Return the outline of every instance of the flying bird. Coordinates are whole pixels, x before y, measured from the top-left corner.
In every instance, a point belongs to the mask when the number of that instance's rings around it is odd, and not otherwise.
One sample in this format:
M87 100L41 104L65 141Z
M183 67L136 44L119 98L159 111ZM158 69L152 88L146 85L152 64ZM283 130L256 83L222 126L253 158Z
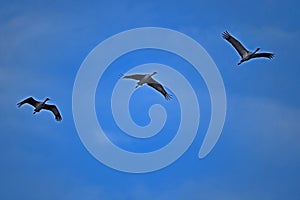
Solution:
M128 75L124 75L122 78L138 80L137 85L134 87L136 88L143 85L143 84L147 84L149 86L153 88L159 92L164 96L166 100L168 100L172 98L170 94L168 94L162 85L151 77L156 74L158 73L156 72L154 72L150 74L140 74Z
M35 107L33 114L37 113L38 112L43 109L49 110L50 111L54 114L55 118L57 121L61 121L62 119L62 118L58 109L55 105L46 104L47 101L51 99L47 97L44 101L40 102L41 101L37 101L32 97L30 97L18 103L17 104L18 107L20 107L24 104L29 104Z
M253 52L248 51L240 42L228 33L228 31L226 31L222 33L222 37L230 43L237 51L241 57L241 59L238 64L239 65L244 62L253 58L259 58L261 57L268 58L270 59L274 57L274 54L272 53L266 53L268 52L260 53L256 53L261 49L259 48L255 48L257 49Z

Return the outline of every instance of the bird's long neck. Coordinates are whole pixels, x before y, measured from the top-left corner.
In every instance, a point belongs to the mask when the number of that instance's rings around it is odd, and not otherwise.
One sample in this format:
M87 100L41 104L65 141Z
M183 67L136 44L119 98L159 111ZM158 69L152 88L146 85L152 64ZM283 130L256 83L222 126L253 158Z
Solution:
M150 78L151 77L157 73L155 72L154 72L150 74Z
M255 48L257 49L253 52L256 53L261 49L259 48Z
M42 103L43 103L43 105L50 99L46 98Z

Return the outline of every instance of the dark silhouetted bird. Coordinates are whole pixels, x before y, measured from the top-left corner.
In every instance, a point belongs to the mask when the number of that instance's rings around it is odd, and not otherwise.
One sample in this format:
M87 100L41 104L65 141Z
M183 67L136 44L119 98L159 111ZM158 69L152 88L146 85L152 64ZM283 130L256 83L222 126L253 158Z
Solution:
M274 54L272 53L266 53L268 52L260 53L256 53L261 49L259 48L255 48L257 49L253 52L248 51L239 41L232 36L226 31L224 33L223 31L222 37L228 41L237 51L241 57L241 59L238 64L239 65L244 62L253 58L259 58L261 57L268 58L270 59L274 57Z
M30 97L16 104L20 107L24 104L29 104L35 107L33 114L37 113L38 112L43 109L49 110L50 111L55 115L55 119L58 121L61 121L62 119L62 118L58 109L55 105L50 105L45 103L49 100L51 99L47 98L42 102L38 101L37 101L32 97Z

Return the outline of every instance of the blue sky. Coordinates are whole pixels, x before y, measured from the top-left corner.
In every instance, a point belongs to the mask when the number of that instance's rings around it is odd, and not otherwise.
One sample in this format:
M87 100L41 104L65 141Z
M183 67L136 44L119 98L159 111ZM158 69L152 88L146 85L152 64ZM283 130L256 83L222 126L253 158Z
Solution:
M0 67L1 115L0 154L1 158L0 173L0 199L83 199L87 200L102 199L280 199L298 199L300 195L299 185L300 149L298 144L300 127L299 62L299 2L290 0L284 2L269 0L247 2L243 1L211 1L207 2L191 1L178 2L170 1L126 1L1 1L0 6ZM102 82L109 85L116 82L120 73L125 73L132 67L146 63L154 62L166 64L188 76L194 88L201 106L201 120L196 138L185 154L173 164L161 170L144 174L133 174L116 171L102 164L89 153L82 143L75 127L72 111L72 91L77 72L87 55L101 42L113 35L130 29L149 26L168 28L184 33L195 40L203 46L217 65L224 82L227 99L227 114L222 134L217 144L207 157L200 160L197 156L209 122L210 110L209 96L205 84L199 75L193 76L193 69L181 59L165 52L146 50L125 55L113 63L112 70L108 70L98 86L96 97L97 116L101 119L105 129L111 132L108 137L127 150L141 152L154 150L166 144L173 136L164 134L150 141L141 141L116 134L117 128L107 109L108 100L100 100L111 91L100 88ZM135 91L130 106L131 113L137 124L142 125L149 123L148 110L153 103L159 103L166 107L166 111L178 111L178 104L176 96L168 103L157 93L144 86ZM259 59L247 62L238 67L239 56L229 44L221 38L221 33L226 30L238 38L250 49L260 48L277 54L273 60ZM16 103L29 95L41 100L48 96L59 107L64 120L58 124L48 112L42 112L32 116L32 108L27 105L18 110ZM177 125L180 117L176 114L169 117L165 128L171 132ZM158 74L154 77L162 82ZM132 80L132 91L135 84Z

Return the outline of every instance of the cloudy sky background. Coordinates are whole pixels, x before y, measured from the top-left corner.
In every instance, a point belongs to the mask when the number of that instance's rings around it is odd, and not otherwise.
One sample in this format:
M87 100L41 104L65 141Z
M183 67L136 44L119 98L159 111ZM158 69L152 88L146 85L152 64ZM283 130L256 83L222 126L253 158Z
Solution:
M0 173L0 199L7 199L148 199L298 199L300 195L299 185L300 149L299 143L300 125L299 64L300 58L298 54L300 41L299 2L295 0L281 1L266 0L249 2L237 1L211 1L207 2L191 1L178 2L170 1L131 1L38 1L1 1L0 6L0 67L1 115L0 154L1 158ZM130 174L117 171L107 167L98 161L86 150L79 137L73 121L72 108L72 91L77 72L86 56L102 41L115 34L130 29L147 26L168 28L184 33L201 44L210 55L218 67L224 82L227 98L227 115L223 131L219 141L211 153L200 161L197 156L209 121L208 95L200 76L190 77L204 111L202 124L194 142L185 154L173 164L161 170L146 174ZM167 63L180 71L180 64L185 65L184 61L174 57L149 51L145 53L141 52L121 59L115 63L116 72L108 71L103 81L115 83L118 75L136 65L150 62ZM145 125L150 121L141 111L147 111L147 106L153 103L161 103L168 109L179 109L175 98L168 102L148 88L143 86L133 94L136 102L131 105L133 118L138 124ZM221 38L221 33L227 30L243 42L248 49L259 47L263 50L274 52L277 56L272 60L262 59L247 62L237 67L239 56L229 44ZM48 112L42 112L32 116L32 107L25 106L20 109L16 108L16 103L29 95L38 99L51 98L51 102L57 104L63 116L63 122L56 123ZM145 150L137 141L130 142L127 138L121 138L112 131L111 139L123 147L135 151L153 150L169 140L172 136L161 137L159 142L146 142ZM168 130L172 130L174 122L178 122L179 117L170 115L171 119L167 125ZM106 116L108 111L99 111L104 106L100 103L96 105L98 116ZM148 95L146 105L138 104L144 95ZM105 123L106 129L114 130L115 124ZM184 68L182 73L188 75L194 71ZM102 93L99 87L96 98L101 100Z

